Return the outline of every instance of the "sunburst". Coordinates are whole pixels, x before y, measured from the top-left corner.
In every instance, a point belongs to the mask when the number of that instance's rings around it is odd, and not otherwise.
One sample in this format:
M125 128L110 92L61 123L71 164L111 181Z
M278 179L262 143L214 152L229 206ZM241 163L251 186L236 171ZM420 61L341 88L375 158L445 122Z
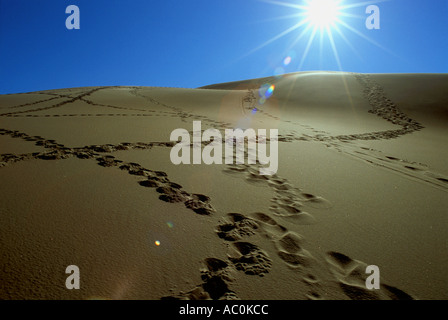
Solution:
M352 8L363 7L390 0L381 0L356 2L344 0L303 0L296 3L271 0L260 0L274 5L284 6L296 11L286 16L275 19L288 19L295 18L296 22L290 27L271 38L249 52L247 55L251 54L285 36L293 32L297 32L297 35L289 47L290 50L300 42L306 42L306 44L297 70L301 70L308 55L311 47L316 38L319 38L321 51L324 42L326 38L330 45L339 70L343 70L335 39L335 33L351 48L358 57L360 56L354 45L348 39L344 33L348 31L353 33L365 40L378 47L393 54L383 46L349 24L348 20L351 18L366 19L367 16L353 14L349 12Z

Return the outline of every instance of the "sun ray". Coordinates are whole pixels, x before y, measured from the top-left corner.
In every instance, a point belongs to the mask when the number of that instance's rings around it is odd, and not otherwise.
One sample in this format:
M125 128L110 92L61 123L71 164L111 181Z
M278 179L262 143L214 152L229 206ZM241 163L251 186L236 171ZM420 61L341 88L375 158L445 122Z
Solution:
M341 6L341 10L344 10L359 7L366 6L383 2L388 2L392 0L371 0L373 1L368 1L355 3L347 5Z
M292 14L269 18L264 19L255 21L254 22L250 22L251 24L260 23L270 22L275 21L291 19L296 18L294 19L305 16L305 13L296 13Z
M318 47L319 68L322 69L323 63L324 41L328 41L336 61L338 70L343 71L341 56L337 46L342 42L363 62L363 59L360 53L347 36L347 33L352 33L358 36L393 56L398 56L373 39L364 34L349 24L349 19L366 19L365 10L361 13L352 11L355 8L366 7L369 5L392 1L390 0L364 0L347 3L347 0L293 0L296 2L289 2L277 0L258 0L261 2L284 7L298 11L283 16L271 18L265 21L271 21L291 19L296 18L300 20L290 27L274 36L255 48L251 50L241 58L245 57L267 46L289 34L297 32L297 34L287 47L287 53L291 50L298 50L294 47L300 46L302 51L299 63L294 65L301 71L314 48L313 44L317 39L318 43Z
M338 23L354 33L371 43L381 49L387 52L392 55L397 56L397 55L380 44L367 36L361 32L352 27L343 21L342 20L338 20Z
M363 19L363 21L366 17L361 15L357 15L344 12L340 12L339 15L339 17L354 18Z
M303 25L307 23L309 21L306 19L303 20L293 26L289 28L277 35L268 40L259 46L248 52L245 56L249 55L257 51L275 41L286 35L295 30L299 28Z
M295 4L285 2L270 0L259 0L266 3L278 5L282 6L289 7L302 10L306 10L307 8L307 6Z
M330 28L327 28L327 33L329 37L333 52L339 68L339 71L342 71L342 66L337 49L333 38L333 34ZM345 91L349 100L350 105L353 111L355 107L352 98L346 77L346 74L342 73L341 75Z
M362 61L364 60L360 53L359 52L352 44L347 38L343 32L342 32L337 24L334 25L334 30L336 30L339 35L352 50L358 58Z
M312 27L309 23L308 26L303 30L302 31L294 40L290 45L288 48L288 51L292 49L307 33Z
M320 36L319 41L319 69L322 69L323 65L322 66L323 58L323 46L324 36L323 32L320 32L319 35Z
M336 48L335 41L334 43L333 35L331 30L332 29L327 26L326 29L326 31L328 35L330 42L335 58L338 65L339 71L342 71L342 67L338 52Z
M307 56L312 43L317 32L318 28L316 27L315 27L310 37L306 47L305 50L305 51L300 62L299 69L300 70L302 69L303 65L304 62Z

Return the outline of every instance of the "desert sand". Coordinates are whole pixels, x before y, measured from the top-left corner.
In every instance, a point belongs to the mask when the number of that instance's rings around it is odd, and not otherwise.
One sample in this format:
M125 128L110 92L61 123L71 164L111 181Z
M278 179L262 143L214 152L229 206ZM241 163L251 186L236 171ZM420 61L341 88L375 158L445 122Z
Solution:
M448 299L448 234L447 230L448 186L448 74L362 74L338 72L301 72L282 76L212 85L195 89L125 86L60 89L0 96L0 299L249 299L254 300L355 299ZM270 176L259 175L259 164L173 165L169 154L175 142L170 141L170 132L182 127L191 132L193 121L202 121L202 130L212 127L221 131L230 128L279 129L278 172ZM367 265L379 266L381 285L379 290L365 288ZM68 290L65 285L68 265L77 265L80 271L80 290ZM260 101L260 88L264 85L275 86L271 96Z

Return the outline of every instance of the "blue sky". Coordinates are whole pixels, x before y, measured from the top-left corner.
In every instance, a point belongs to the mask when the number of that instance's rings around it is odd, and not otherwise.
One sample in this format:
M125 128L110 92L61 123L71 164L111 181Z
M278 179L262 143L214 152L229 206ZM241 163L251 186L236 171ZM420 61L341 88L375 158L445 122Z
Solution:
M268 76L281 72L291 72L313 70L337 70L374 73L448 73L448 0L417 1L393 0L376 3L380 10L380 30L368 30L365 25L367 3L343 11L360 17L356 18L340 17L351 29L338 25L345 38L334 30L332 34L339 61L335 57L329 36L324 34L321 47L318 33L304 58L311 31L291 47L306 25L288 33L258 50L254 50L299 22L303 17L278 18L302 12L298 8L257 0L61 0L0 0L0 93L13 93L82 86L125 85L181 87L193 88L209 84ZM64 23L69 15L64 12L68 5L77 5L80 10L80 30L68 30ZM342 4L359 4L367 0L344 0ZM285 3L304 4L303 0L278 0ZM287 56L291 57L289 65L284 63Z

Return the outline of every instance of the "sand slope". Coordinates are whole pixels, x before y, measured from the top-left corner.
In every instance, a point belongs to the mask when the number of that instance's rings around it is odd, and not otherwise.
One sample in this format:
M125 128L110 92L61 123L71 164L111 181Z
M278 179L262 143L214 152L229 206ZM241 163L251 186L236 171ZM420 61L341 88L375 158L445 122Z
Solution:
M326 72L303 72L276 77L213 85L196 89L137 87L96 87L56 90L0 96L0 299L159 299L163 298L202 299L448 299L447 254L448 128L448 74L365 74ZM274 176L260 176L259 165L172 165L170 133L176 128L184 128L191 132L194 119L202 121L202 129L250 128L279 129L279 170ZM72 263L81 269L81 290L67 290L65 268ZM368 290L365 286L367 265L377 265L381 272L381 290ZM260 102L260 86L275 85L272 96Z

